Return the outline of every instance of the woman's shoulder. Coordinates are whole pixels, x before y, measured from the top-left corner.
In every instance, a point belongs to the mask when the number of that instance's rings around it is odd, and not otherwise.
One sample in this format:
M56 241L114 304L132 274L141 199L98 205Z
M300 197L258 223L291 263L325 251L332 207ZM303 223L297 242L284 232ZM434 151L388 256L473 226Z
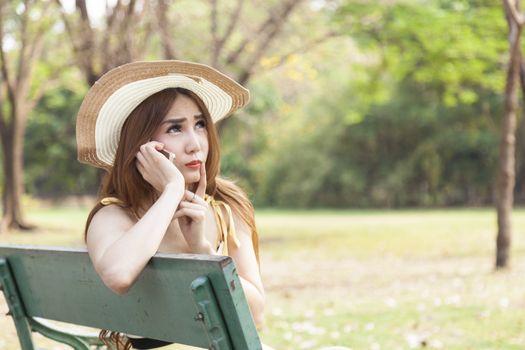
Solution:
M110 227L117 227L119 228L124 227L128 227L134 223L134 218L129 214L128 210L117 204L110 204L106 205L103 205L94 215L91 221L88 229L88 233L100 227L106 230Z
M103 204L102 206L97 212L94 217L100 216L113 215L125 215L126 213L126 209L119 205L115 203L110 203L112 204Z

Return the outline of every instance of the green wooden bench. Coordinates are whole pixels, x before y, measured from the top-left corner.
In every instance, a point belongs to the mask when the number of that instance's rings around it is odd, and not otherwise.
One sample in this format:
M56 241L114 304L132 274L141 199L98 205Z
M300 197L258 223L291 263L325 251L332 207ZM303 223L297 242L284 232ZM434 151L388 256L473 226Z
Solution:
M49 338L69 345L76 349L101 348L101 342L95 337L63 331L44 323L40 318L96 328L112 330L140 336L215 350L232 349L241 350L262 349L260 341L232 259L228 257L181 254L157 254L148 264L128 293L119 296L106 287L96 273L85 250L50 247L29 247L0 245L0 283L14 321L22 350L34 349L31 332L38 332Z

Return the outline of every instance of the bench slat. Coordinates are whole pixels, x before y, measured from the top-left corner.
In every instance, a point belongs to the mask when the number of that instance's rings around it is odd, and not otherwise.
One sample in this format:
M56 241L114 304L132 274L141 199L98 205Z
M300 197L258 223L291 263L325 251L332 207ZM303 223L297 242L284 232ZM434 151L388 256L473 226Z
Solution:
M198 310L191 288L191 282L204 275L210 282L228 328L227 332L232 340L234 349L260 349L260 342L238 277L232 259L228 257L181 254L158 254L148 264L128 293L122 296L116 295L104 285L94 270L86 251L82 249L72 249L0 246L0 258L6 258L15 279L19 294L22 298L27 316L38 317L92 327L108 329L150 338L208 348L210 344L202 323L195 320Z

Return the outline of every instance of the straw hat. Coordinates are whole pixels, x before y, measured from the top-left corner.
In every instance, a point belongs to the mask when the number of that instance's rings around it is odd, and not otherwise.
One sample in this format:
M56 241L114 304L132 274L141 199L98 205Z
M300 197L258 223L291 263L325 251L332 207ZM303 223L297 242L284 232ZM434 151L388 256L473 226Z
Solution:
M129 114L144 100L155 93L167 88L180 87L190 90L200 97L210 114L213 121L217 122L247 104L249 100L249 91L227 76L206 65L188 62L170 60L166 61L134 62L113 69L105 74L90 88L83 101L77 116L76 132L78 152L78 160L84 163L107 169L111 168L114 161L122 127Z

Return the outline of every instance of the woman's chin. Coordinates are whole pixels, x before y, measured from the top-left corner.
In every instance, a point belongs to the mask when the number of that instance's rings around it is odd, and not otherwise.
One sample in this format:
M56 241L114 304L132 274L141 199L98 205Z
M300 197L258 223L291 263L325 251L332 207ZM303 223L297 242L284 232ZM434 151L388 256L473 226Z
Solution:
M189 185L196 183L198 183L200 179L200 174L187 174L189 175L184 175L184 179L186 184Z

